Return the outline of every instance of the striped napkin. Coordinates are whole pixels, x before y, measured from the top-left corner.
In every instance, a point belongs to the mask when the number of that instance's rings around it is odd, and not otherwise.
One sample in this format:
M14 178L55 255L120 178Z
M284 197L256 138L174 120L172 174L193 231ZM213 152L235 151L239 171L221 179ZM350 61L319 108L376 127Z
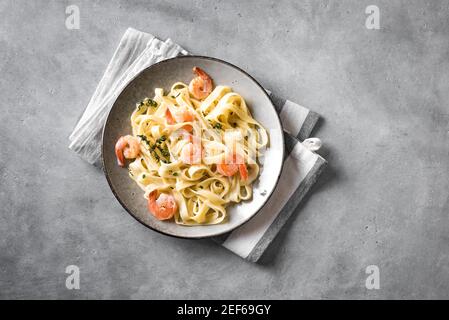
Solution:
M244 258L254 262L258 261L266 249L286 222L315 181L326 165L326 161L315 152L320 146L320 139L308 139L319 117L316 113L288 100L278 97L267 90L280 117L283 126L286 146L286 156L283 171L276 189L268 201L258 214L242 226L229 233L213 239L233 252ZM179 55L185 55L189 53L169 39L163 42L150 34L129 28L125 33L89 103L69 138L70 142L69 148L74 151L91 164L100 164L101 152L101 133L108 113L118 95L130 80L142 70L159 61Z

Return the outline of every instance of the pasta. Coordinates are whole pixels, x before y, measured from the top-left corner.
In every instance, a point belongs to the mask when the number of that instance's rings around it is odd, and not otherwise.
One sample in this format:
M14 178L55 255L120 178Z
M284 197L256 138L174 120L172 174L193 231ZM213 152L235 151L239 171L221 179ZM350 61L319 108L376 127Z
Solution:
M132 136L123 137L117 142L116 151L119 164L123 166L123 157L135 159L129 164L129 176L139 185L148 201L148 210L160 220L174 219L175 223L183 225L205 225L222 223L228 218L226 209L229 204L252 198L252 185L259 173L258 159L262 148L268 145L268 133L251 115L243 98L229 87L220 85L212 89L212 80L205 72L198 68L193 71L198 75L189 85L179 82L175 83L167 94L160 88L155 89L155 94L152 99L146 98L138 104L131 116Z

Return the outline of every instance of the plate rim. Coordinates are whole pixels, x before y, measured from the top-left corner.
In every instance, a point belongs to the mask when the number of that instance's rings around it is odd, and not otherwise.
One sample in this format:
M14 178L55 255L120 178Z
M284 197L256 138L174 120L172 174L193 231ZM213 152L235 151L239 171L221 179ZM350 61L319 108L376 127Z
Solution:
M108 183L110 189L117 200L127 213L141 224L150 229L164 235L181 239L190 239L194 240L207 239L220 236L224 234L233 232L236 229L242 226L252 219L261 211L273 194L275 189L278 187L279 181L284 168L285 160L285 144L283 128L278 111L277 112L272 99L260 83L246 71L231 63L215 57L199 55L181 55L174 57L165 59L155 63L145 68L140 71L128 81L124 87L116 97L108 113L102 129L101 148L101 158L102 170ZM104 149L105 141L105 130L112 111L117 101L120 96L136 78L146 71L156 66L173 60L184 59L189 59L191 58L197 58L209 60L225 64L239 71L251 79L261 90L269 100L272 108L276 115L276 119L281 129L282 151L282 161L280 169L273 188L269 193L262 205L249 217L233 228L229 230L216 233L217 234L202 236L183 236L165 232L149 225L140 220L137 216L132 213L125 203L121 200L113 186L105 165Z

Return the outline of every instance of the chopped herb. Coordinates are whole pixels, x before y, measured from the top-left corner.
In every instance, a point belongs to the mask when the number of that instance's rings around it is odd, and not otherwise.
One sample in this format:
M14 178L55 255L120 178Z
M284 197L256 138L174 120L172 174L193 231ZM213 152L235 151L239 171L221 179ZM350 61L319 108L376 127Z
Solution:
M162 148L162 147L158 145L157 147L160 152L161 153L163 157L168 158L170 157L170 155L169 151L167 147Z
M158 106L157 102L152 99L148 98L144 99L146 100L146 104L153 108L156 108Z
M147 109L145 108L150 107L155 108L158 106L157 102L152 99L148 98L145 98L145 99L137 104L138 111L142 111L140 110L144 107L145 107L144 113Z
M159 144L165 141L166 140L166 136L163 135L155 141L157 142L155 143Z
M151 154L155 157L155 159L159 161L160 159L159 155L154 151L153 150Z
M181 93L180 92L174 97L177 98Z
M175 172L171 174L174 176L178 176L178 174L179 173Z
M137 136L143 140L141 141L143 141L149 146L147 147L151 147L151 145L149 141L148 140L145 135L139 135Z
M146 177L145 173L144 175L143 173L142 178L145 179Z
M156 152L156 147L164 157L169 158L170 154L167 147L163 148L159 145L166 140L166 136L162 136L158 139L157 140L155 144L151 144L150 142L145 135L139 135L137 136L143 140L147 145L149 148L152 155L157 161L161 161L165 163L170 163L169 160L165 159L161 159L160 155Z
M222 124L220 123L215 123L213 126L213 128L218 129L222 129Z
M143 107L145 107L145 110L142 111L144 112L146 111L146 107L144 103L143 102L139 102L141 103L137 104L137 111L140 112L141 112Z
M170 154L168 150L169 149L161 149L163 150L160 149L163 156L165 157L169 157L170 155Z

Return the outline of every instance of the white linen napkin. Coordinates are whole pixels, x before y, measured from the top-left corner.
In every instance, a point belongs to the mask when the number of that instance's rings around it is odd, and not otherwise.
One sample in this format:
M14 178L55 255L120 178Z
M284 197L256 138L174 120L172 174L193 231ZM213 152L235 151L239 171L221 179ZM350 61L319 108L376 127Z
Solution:
M283 171L275 191L263 208L257 214L254 218L232 232L214 239L228 249L246 259L255 262L259 259L298 205L315 181L326 165L326 160L314 152L320 147L320 141L312 139L300 142L308 138L319 117L315 112L290 101L278 97L267 90L279 114L285 132L286 156ZM118 95L130 80L142 70L159 61L179 55L184 55L189 53L169 39L162 41L150 34L129 28L125 33L89 103L69 138L70 142L69 148L74 151L91 164L99 164L101 153L101 133L108 113Z

